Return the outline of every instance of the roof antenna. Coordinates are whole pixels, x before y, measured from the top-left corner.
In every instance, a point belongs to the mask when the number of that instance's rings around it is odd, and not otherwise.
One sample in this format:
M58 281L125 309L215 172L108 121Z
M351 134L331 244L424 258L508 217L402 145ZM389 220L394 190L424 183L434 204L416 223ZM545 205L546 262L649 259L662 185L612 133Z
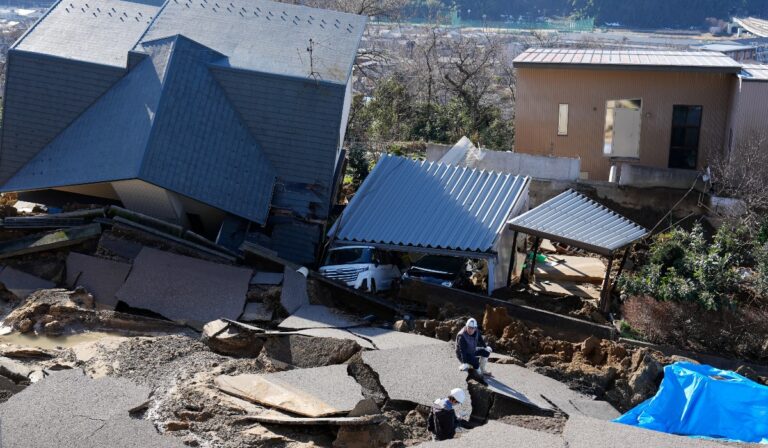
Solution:
M319 73L314 70L314 61L313 56L314 46L314 42L312 38L310 38L309 41L309 45L306 50L309 54L310 62L310 72L309 77L317 81L319 80Z

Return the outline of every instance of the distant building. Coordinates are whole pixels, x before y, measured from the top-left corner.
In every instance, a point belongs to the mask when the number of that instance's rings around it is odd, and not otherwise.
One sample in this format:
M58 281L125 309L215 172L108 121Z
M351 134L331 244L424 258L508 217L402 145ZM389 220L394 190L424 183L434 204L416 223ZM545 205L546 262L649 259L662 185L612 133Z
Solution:
M721 42L717 43L713 43L691 46L692 50L712 52L718 52L722 53L738 62L753 62L757 60L757 47L753 45L749 45L732 42Z
M759 100L768 96L768 83L760 82L763 72L758 65L743 66L722 53L666 51L549 49L530 49L513 60L517 78L515 152L564 157L579 157L581 161L581 178L608 181L612 165L632 164L661 169L702 169L711 157L742 143L745 136L768 130L768 100Z
M262 244L297 262L313 262L338 182L345 128L351 100L351 71L366 21L365 17L262 0L237 1L145 0L59 0L9 51L0 156L1 191L54 190L113 200L129 208L189 227L214 237L235 229L245 229Z

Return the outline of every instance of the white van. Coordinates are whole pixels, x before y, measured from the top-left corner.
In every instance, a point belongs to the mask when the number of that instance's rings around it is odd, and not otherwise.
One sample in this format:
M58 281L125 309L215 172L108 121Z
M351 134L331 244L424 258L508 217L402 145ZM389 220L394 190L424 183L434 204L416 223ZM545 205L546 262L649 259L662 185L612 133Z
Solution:
M369 246L342 246L330 249L323 264L318 271L325 277L339 280L356 289L361 288L372 292L389 290L401 276L401 272L398 266L396 257L391 253Z

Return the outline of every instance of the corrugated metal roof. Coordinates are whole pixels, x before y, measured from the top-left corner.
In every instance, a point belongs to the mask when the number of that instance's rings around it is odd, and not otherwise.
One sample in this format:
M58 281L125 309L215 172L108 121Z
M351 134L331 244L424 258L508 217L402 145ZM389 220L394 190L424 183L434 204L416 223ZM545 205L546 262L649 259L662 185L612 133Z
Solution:
M567 243L574 246L608 256L615 251L625 247L643 237L648 233L646 229L592 200L572 190L568 190L533 209L509 221L510 228L524 233Z
M745 80L754 81L768 81L768 64L748 64L743 66L743 69L740 77Z
M751 17L746 18L734 18L733 21L739 25L747 31L757 36L762 37L768 37L768 20Z
M709 51L725 53L730 52L736 51L753 50L757 48L753 45L748 45L731 42L725 42L721 43L715 43L699 45L694 48L702 51Z
M394 156L383 156L328 234L338 242L378 244L392 246L483 253L491 253L495 242L515 206L526 196L529 178L432 162L421 162Z
M715 52L691 51L641 50L616 50L556 48L552 49L534 48L525 51L513 60L513 65L518 67L537 66L581 66L609 68L625 68L681 70L700 70L738 73L741 67L739 63L724 54Z

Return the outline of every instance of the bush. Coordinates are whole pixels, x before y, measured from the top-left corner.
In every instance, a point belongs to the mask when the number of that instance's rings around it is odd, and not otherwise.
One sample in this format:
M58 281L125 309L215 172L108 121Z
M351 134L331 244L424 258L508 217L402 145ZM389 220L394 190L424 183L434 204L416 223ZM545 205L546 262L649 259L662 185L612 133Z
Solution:
M667 233L656 236L649 250L648 263L635 273L623 275L619 282L625 293L635 296L648 296L660 301L694 303L707 310L717 310L734 305L734 301L744 296L744 286L740 281L737 269L743 262L751 257L748 250L752 247L742 229L723 226L714 237L712 244L707 244L702 227L697 224L690 232L680 229L675 229Z

